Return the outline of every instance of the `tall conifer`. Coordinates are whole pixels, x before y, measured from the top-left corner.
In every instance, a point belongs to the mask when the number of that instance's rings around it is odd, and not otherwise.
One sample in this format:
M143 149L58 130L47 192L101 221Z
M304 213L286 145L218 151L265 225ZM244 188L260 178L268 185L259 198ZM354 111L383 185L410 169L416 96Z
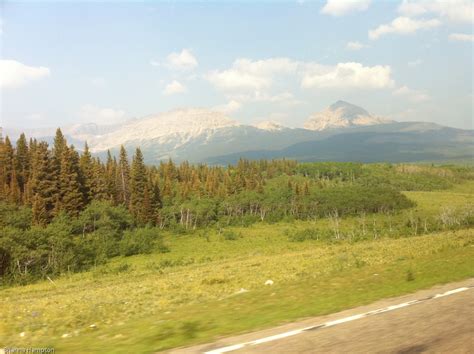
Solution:
M129 206L132 213L141 223L146 222L146 217L144 214L143 208L145 199L145 192L147 189L147 181L146 168L144 164L143 157L141 150L138 147L133 158L132 164L130 172L130 201ZM149 191L147 191L148 199L150 198Z
M55 172L52 158L46 142L40 142L35 147L32 165L32 171L30 184L31 194L34 198L33 203L34 208L33 217L35 223L38 224L48 223L51 218L55 202L58 198L59 194L54 175Z
M61 194L60 203L60 209L65 211L70 215L77 216L84 206L84 201L83 188L81 184L81 180L79 164L79 156L73 147L68 148L67 145L63 150L61 161L61 165L59 178L60 196Z
M118 167L117 174L118 172L119 194L118 202L125 205L129 205L130 194L129 184L130 174L130 169L127 154L125 149L122 144L120 150L120 154Z

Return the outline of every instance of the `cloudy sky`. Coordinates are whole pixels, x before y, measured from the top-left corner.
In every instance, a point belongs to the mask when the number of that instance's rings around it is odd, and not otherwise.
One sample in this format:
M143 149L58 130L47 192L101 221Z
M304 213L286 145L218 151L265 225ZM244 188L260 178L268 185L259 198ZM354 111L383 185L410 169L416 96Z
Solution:
M0 125L24 128L66 125L79 122L115 123L131 118L186 107L205 107L219 110L244 123L272 120L291 126L301 126L310 114L321 110L339 99L360 105L374 114L398 120L424 120L461 128L473 128L473 5L470 0L450 1L403 0L399 1L351 0L263 2L239 1L170 3L144 2L44 2L32 1L20 3L7 1L0 2L0 106Z

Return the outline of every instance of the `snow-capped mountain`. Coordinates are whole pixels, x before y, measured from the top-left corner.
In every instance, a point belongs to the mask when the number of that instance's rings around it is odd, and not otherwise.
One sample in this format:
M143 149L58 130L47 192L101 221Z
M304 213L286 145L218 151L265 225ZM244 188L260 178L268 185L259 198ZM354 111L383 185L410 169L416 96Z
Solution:
M364 109L360 107L341 100L333 104L323 111L313 114L304 125L305 129L317 131L321 131L329 129L345 128L355 126L367 126L394 122L380 117L373 116Z
M238 126L239 123L229 118L222 113L204 109L195 108L191 109L181 109L130 121L108 134L98 137L94 137L89 141L93 151L101 151L113 148L119 145L133 144L136 145L152 140L156 143L172 145L175 149L203 135L210 136L218 130L224 128Z
M253 125L257 128L262 130L271 131L280 131L284 129L290 129L284 126L279 123L272 121L263 121Z
M118 125L79 124L62 127L63 132L69 142L81 150L86 140L92 152L104 158L108 149L113 154L117 154L122 144L132 156L136 147L140 147L147 163L154 164L169 158L178 161L203 162L225 164L237 161L241 156L253 159L268 158L292 158L303 161L337 160L344 161L423 161L472 157L474 146L474 132L470 130L461 130L425 122L396 122L371 115L361 107L342 101L338 101L323 111L312 115L303 128L289 128L272 121L264 121L253 126L238 123L222 113L202 108L182 109L131 120ZM39 138L53 143L55 129L25 130L27 136ZM18 136L19 132L6 129L5 133L12 137Z

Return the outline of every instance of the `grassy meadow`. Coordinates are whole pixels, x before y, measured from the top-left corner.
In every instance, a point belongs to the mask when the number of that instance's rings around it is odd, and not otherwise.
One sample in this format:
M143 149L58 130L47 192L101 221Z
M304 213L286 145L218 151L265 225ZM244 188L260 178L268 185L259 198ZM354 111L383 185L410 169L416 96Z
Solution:
M371 214L339 218L318 218L313 220L271 223L259 223L243 227L235 226L224 229L199 229L183 234L164 231L164 241L171 252L115 258L86 272L66 274L56 278L24 286L6 287L0 290L0 347L54 347L58 353L149 353L174 347L209 341L217 337L272 326L300 318L328 313L428 287L474 276L474 230L460 223L460 218L472 217L474 205L474 182L468 181L445 190L402 192L417 205L405 210L387 214ZM270 278L274 285L264 285Z

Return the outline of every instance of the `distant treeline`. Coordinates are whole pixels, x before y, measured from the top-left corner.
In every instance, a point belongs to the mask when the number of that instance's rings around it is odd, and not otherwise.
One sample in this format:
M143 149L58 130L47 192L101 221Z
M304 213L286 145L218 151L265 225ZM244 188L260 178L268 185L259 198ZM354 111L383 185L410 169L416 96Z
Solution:
M258 161L240 160L237 165L224 167L201 165L191 165L185 162L177 165L172 161L163 162L158 166L145 166L141 150L137 148L131 162L122 146L118 160L109 153L105 163L93 157L86 144L81 154L68 144L58 128L53 146L49 148L47 143L33 139L28 140L22 133L14 148L8 137L0 140L0 199L14 204L31 207L33 225L46 225L62 212L76 218L92 201L106 201L115 206L123 206L130 212L136 225L181 226L187 228L205 225L220 220L226 223L232 223L244 217L257 220L322 216L337 209L340 214L400 209L412 204L397 191L401 190L443 188L448 186L454 174L452 169L421 170L414 174L413 166L379 165L366 165L355 163L330 163L300 164L290 160Z
M186 162L176 164L170 160L157 166L145 166L139 147L130 161L123 146L117 159L109 153L105 162L93 157L86 144L81 154L68 143L58 128L52 147L45 142L26 138L23 133L14 146L8 137L0 139L0 275L16 279L26 279L69 271L81 270L120 254L126 255L147 252L153 247L166 251L157 233L164 228L181 231L204 227L224 227L228 225L246 225L260 221L272 222L286 220L341 216L352 214L383 212L387 213L413 206L400 190L426 190L446 188L457 179L472 178L472 170L457 167L443 168L409 165L342 163L299 163L290 160L260 161L241 160L234 166L192 165Z

